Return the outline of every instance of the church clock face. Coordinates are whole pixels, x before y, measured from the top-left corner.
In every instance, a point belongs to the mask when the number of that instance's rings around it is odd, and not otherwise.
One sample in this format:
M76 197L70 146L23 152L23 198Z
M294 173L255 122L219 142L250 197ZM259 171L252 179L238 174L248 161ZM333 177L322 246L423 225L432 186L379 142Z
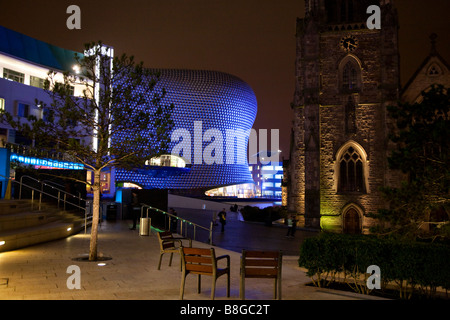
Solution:
M343 37L340 42L340 45L342 49L348 52L351 52L355 50L358 46L358 41L355 36L351 35L349 35Z

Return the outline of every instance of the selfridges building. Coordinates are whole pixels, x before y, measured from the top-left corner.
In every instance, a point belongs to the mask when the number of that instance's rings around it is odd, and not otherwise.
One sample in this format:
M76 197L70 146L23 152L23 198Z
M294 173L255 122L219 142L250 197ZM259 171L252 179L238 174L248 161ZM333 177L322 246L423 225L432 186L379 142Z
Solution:
M168 149L169 154L156 159L146 159L148 167L138 170L113 170L102 175L102 191L113 196L116 184L129 183L147 189L157 188L204 192L209 189L239 184L253 183L247 160L248 137L257 113L257 101L254 93L249 85L235 76L221 72L197 70L177 70L155 69L161 76L155 90L160 92L164 88L167 93L161 103L174 105L172 116L174 127L170 133L172 141ZM49 69L62 73L66 71L72 72L76 63L73 51L55 46L0 26L0 107L19 117L28 115L43 116L42 110L34 103L36 98L45 102L48 96L43 89L43 83ZM0 124L0 135L3 140L11 144L21 144L25 141L20 134L7 126ZM74 87L74 96L82 95L82 88Z

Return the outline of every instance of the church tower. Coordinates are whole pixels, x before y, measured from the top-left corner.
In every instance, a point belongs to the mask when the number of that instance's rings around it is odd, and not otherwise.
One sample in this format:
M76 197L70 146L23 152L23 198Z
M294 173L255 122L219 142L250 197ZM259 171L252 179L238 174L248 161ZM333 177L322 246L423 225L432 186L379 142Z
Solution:
M373 222L367 215L385 207L379 188L390 184L394 176L389 172L387 163L388 147L388 128L390 124L385 107L398 102L399 85L398 17L392 0L305 0L305 17L297 20L296 88L292 105L294 112L290 160L287 168L289 177L287 187L289 211L298 213L302 226L347 233L366 233ZM377 5L380 10L380 29L369 28L367 22L372 13L366 13L371 5Z

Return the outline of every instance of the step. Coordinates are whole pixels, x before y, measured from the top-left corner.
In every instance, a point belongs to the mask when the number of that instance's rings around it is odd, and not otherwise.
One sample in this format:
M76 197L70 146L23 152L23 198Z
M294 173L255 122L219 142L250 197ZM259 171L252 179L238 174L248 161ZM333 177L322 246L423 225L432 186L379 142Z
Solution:
M11 214L6 214L0 215L0 232L18 229L40 225L44 224L61 219L62 215L59 210L51 209L53 210L37 211L27 211Z
M7 200L1 199L0 202L0 215L19 212L23 211L28 210L31 208L31 200Z
M39 205L38 200L30 201L32 200L8 200L0 199L0 216L10 214L18 213L26 211L30 211L39 210ZM56 205L42 202L40 208L41 211L57 207Z
M9 251L37 244L60 239L65 238L78 233L84 229L84 221L78 220L73 222L56 221L47 223L42 225L18 229L4 232L0 232L0 252Z

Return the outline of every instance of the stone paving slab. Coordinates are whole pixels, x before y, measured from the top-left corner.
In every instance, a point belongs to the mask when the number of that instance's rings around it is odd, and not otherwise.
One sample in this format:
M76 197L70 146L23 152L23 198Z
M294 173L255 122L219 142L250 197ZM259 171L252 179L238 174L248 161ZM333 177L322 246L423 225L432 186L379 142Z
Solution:
M169 255L164 255L161 270L157 270L159 255L159 244L155 232L148 236L140 236L137 231L129 230L127 221L117 221L115 222L103 222L99 230L98 251L112 259L104 261L105 266L98 266L99 262L79 261L73 260L86 254L89 249L89 234L81 233L67 238L7 252L0 253L0 278L8 278L8 285L0 285L0 299L5 300L178 300L181 278L179 255L174 255L172 266L168 266ZM304 286L311 281L302 269L297 266L297 256L283 256L282 291L283 300L355 300L378 299L374 297ZM215 246L216 255L229 254L231 259L231 298L226 297L226 276L217 279L216 300L239 300L239 281L240 253ZM271 300L273 296L273 280L257 279L246 279L246 299L251 300ZM202 277L202 293L197 295L197 276L189 275L186 281L184 300L210 300L211 281L208 277ZM71 274L66 271L71 264L79 266L81 273L81 289L71 289L67 288L67 281ZM193 241L193 247L212 247L205 243Z

